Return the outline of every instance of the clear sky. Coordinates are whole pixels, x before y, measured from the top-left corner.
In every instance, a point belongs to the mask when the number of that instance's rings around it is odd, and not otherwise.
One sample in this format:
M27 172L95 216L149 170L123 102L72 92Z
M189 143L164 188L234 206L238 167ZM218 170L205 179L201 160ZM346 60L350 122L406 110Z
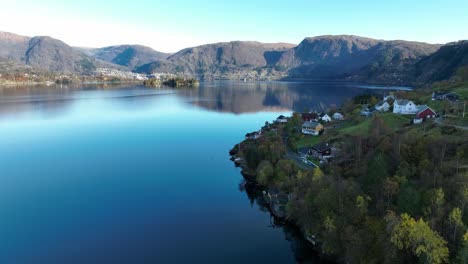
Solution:
M236 0L230 1L216 0L212 1L204 0L129 0L117 1L81 0L0 0L0 31L6 31L29 36L47 35L60 39L73 46L98 47L119 44L142 44L160 51L174 52L183 48L209 43L236 40L254 40L264 42L287 42L297 44L306 37L330 34L349 34L381 39L399 39L438 43L445 43L462 39L468 39L468 0L393 0L389 1L375 0Z

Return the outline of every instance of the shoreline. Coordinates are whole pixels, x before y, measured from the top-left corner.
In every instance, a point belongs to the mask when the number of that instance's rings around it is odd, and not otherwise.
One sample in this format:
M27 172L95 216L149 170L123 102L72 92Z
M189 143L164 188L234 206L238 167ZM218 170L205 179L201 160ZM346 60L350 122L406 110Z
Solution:
M141 81L135 81L130 80L126 81L89 81L81 82L59 83L50 81L32 82L0 82L0 87L28 87L41 86L41 87L45 86L50 87L64 85L76 86L77 85L90 85L111 84L119 85L122 84L141 84Z
M264 126L257 131L246 134L245 139L233 147L229 152L232 161L242 169L241 173L244 179L261 190L265 199L268 203L268 211L276 220L298 228L302 237L324 259L340 262L349 260L346 249L354 246L340 237L348 230L360 230L371 237L374 231L369 229L368 223L373 223L381 228L378 232L390 237L396 232L388 214L398 217L393 220L398 223L404 221L408 215L423 222L427 217L415 209L410 212L399 202L411 186L421 186L425 179L420 176L409 175L404 177L398 176L404 166L411 166L417 175L422 174L418 169L418 163L405 153L416 153L418 145L445 144L444 157L439 166L452 166L453 160L458 160L454 153L460 153L466 146L466 126L460 127L452 126L439 122L435 114L421 118L418 111L412 114L398 112L399 108L367 112L370 106L361 100L375 101L372 105L382 105L387 99L377 102L373 97L358 96L338 110L346 117L326 122L322 118L327 114L331 116L331 111L322 115L318 113L293 113L291 117L280 116L272 123L266 122ZM416 107L434 108L435 112L441 114L450 103L456 110L465 101L468 88L446 87L446 89L458 89L460 100L450 102L434 99L433 91L425 90L398 91L390 102L397 105L398 101L416 102ZM315 114L316 124L319 118L326 131L315 136L306 135L312 122L306 119ZM436 188L443 191L446 187L441 180L434 178L434 183L425 188L419 187L415 192L426 193ZM437 239L451 241L445 236L439 236L440 229L428 227ZM391 255L392 259L402 261L404 250L394 249L396 253ZM366 246L378 248L385 245L393 245L394 241L382 240L378 244ZM360 258L368 257L364 239ZM343 192L338 187L346 181L350 189ZM392 195L382 194L381 189L392 187ZM305 168L302 163L315 163L316 168ZM451 169L446 177L454 177L455 169ZM429 152L427 159L438 159ZM346 201L340 200L342 195L349 195ZM459 113L459 122L466 121ZM465 168L457 167L457 174ZM377 183L374 177L382 177ZM417 123L415 119L424 119ZM394 146L399 146L397 153ZM408 248L406 255L411 252ZM457 251L451 257L456 256Z
M237 156L233 151L237 144L230 152L229 150L230 159L235 165L237 167L241 168L241 174L246 183L252 185L262 193L262 195L255 196L256 200L261 199L268 205L264 207L267 208L270 215L275 221L275 225L277 222L279 226L287 226L296 230L300 234L302 239L308 244L320 258L326 261L331 261L335 263L337 259L334 257L326 254L320 250L319 246L319 242L312 236L308 236L303 228L296 220L283 215L273 208L275 202L267 201L266 196L269 196L269 189L275 187L271 186L266 186L259 183L256 179L256 173L253 173L251 168L244 162L243 158ZM240 144L246 140L239 143Z

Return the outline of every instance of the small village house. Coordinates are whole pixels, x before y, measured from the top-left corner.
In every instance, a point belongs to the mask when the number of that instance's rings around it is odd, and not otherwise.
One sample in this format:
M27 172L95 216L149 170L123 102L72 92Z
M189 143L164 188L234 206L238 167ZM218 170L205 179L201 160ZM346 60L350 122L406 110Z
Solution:
M302 126L302 133L308 135L309 135L319 136L323 129L323 125L317 122L311 121L306 121Z
M327 114L325 114L321 116L320 119L324 122L331 122L332 120L332 118Z
M417 106L414 102L404 99L398 99L396 100L395 100L393 108L393 113L400 114L416 114L416 113L418 110Z
M386 101L381 101L375 105L375 109L381 112L385 112L389 111L390 107L390 104Z
M332 117L334 118L332 119L339 120L343 120L344 116L340 113L336 112L337 113L334 113Z
M301 115L304 122L317 121L319 120L319 117L317 113L302 113Z
M262 135L261 130L259 131L254 132L250 133L247 133L245 136L246 139L249 139L254 140L260 138Z
M332 149L330 144L325 142L323 142L318 144L317 144L310 148L308 155L312 156L317 158L330 157L332 153Z
M370 108L366 106L366 107L363 108L363 110L361 110L361 115L368 117L373 116L374 113L379 111L374 107L370 107Z
M436 116L436 112L432 109L426 105L420 105L422 106L418 106L418 110L413 119L413 123L416 124L422 123L425 120L429 118L435 118Z
M460 95L454 92L450 92L445 91L441 92L433 92L432 96L432 100L448 100L454 102L455 102L459 101L460 97Z
M288 118L283 115L280 115L276 120L277 123L286 123L288 122Z

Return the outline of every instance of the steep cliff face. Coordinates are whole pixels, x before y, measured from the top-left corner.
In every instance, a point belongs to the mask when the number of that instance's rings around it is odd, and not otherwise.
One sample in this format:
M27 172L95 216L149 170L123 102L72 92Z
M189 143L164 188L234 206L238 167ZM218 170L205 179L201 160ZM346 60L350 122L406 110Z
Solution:
M446 80L452 78L460 68L468 66L468 40L450 43L441 47L438 51L433 54L422 59L415 64L414 70L414 74L417 82L422 83L428 83L436 81Z

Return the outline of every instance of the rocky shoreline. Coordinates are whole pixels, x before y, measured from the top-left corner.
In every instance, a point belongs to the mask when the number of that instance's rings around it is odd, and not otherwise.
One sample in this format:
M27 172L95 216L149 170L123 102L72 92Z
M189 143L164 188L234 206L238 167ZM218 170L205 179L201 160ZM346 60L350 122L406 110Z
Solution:
M287 194L278 190L272 186L265 186L260 184L256 179L256 175L251 168L249 168L243 157L238 157L234 147L229 153L230 159L235 165L237 167L241 168L241 173L247 185L253 186L255 188L256 200L260 202L269 212L276 226L284 226L295 229L300 235L303 240L307 242L309 247L323 260L332 262L336 262L336 258L323 252L320 248L320 243L313 234L312 236L307 235L305 230L293 219L287 216L286 211L286 203L292 198L292 194Z

